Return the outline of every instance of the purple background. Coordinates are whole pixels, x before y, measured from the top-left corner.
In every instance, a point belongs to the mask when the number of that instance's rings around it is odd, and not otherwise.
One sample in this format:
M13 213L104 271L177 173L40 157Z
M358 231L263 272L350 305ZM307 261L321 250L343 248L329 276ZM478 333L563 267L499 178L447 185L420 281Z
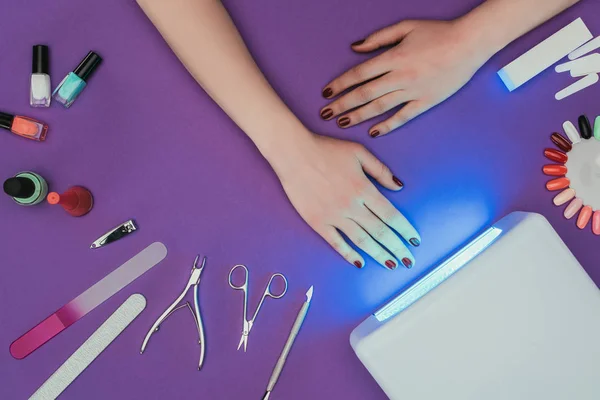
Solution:
M131 293L140 292L148 298L147 310L64 392L64 399L148 398L260 399L307 287L315 285L313 305L278 384L275 399L384 399L384 395L356 358L347 340L352 329L402 288L497 219L514 210L536 211L546 216L594 280L600 281L600 239L577 229L552 203L541 170L550 133L582 113L597 116L600 84L559 103L553 99L554 93L571 83L570 77L549 71L510 95L494 73L510 60L581 15L595 35L600 33L599 2L585 1L524 37L493 58L459 94L394 134L374 141L367 136L367 124L343 131L319 119L320 92L325 82L366 57L351 53L348 44L379 28L405 18L455 18L479 1L377 1L341 0L280 2L231 0L225 2L260 66L280 94L308 127L321 133L363 142L406 182L405 191L385 194L412 220L422 234L423 244L416 252L417 267L391 273L369 262L362 272L345 264L299 217L288 202L274 174L248 139L193 81L134 2L113 0L97 1L5 1L0 26L0 110L39 118L51 125L46 143L34 143L9 134L0 135L0 170L3 180L21 170L34 170L47 178L52 189L62 191L74 183L89 187L97 201L92 213L78 220L53 206L18 207L6 196L0 197L1 235L0 312L0 399L26 399ZM170 251L166 260L21 362L11 358L7 350L12 341L153 241L163 241ZM54 86L93 48L106 60L72 108L31 109L27 104L32 45L39 43L51 46L51 76ZM138 353L147 328L181 290L197 252L210 257L201 284L201 305L207 330L208 350L204 371L195 371L198 354L195 328L188 312L175 314L152 341L144 356ZM250 268L250 310L255 307L269 274L278 271L287 274L290 290L282 300L266 302L249 339L248 354L236 351L241 329L241 295L227 286L228 269L239 262ZM105 231L129 218L136 218L141 229L132 236L101 250L89 250L90 243Z

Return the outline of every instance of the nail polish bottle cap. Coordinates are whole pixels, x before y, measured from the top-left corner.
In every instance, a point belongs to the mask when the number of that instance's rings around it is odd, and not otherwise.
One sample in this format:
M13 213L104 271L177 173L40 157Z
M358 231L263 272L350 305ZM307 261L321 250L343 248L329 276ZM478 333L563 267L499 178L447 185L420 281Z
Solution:
M6 194L12 197L17 198L29 198L34 194L35 190L35 185L33 181L29 179L22 177L14 177L6 180L3 185L3 189Z
M49 74L49 56L48 47L45 45L33 45L33 52L32 73L34 74L38 73Z
M90 51L86 56L80 63L73 72L79 77L83 80L87 82L87 81L91 76L95 70L101 63L102 59L96 52Z
M12 126L14 118L14 115L13 115L6 113L0 112L0 128L2 128L10 130Z

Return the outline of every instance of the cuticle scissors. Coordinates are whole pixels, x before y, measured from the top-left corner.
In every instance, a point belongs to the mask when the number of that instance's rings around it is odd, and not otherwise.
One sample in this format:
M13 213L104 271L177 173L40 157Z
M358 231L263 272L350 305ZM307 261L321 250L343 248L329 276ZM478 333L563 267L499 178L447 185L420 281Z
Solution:
M236 290L240 290L244 292L243 313L243 327L242 334L237 349L238 351L244 345L244 352L246 352L248 339L249 334L266 297L270 297L274 299L279 299L284 296L287 291L288 285L287 279L282 273L276 273L272 274L265 288L264 292L254 313L249 321L247 317L248 313L248 278L249 274L248 269L245 265L238 264L231 269L228 278L230 287ZM244 283L240 286L235 285L232 280L232 274L237 268L242 268L245 274ZM283 291L279 294L273 294L270 289L271 284L276 277L282 278L284 285Z

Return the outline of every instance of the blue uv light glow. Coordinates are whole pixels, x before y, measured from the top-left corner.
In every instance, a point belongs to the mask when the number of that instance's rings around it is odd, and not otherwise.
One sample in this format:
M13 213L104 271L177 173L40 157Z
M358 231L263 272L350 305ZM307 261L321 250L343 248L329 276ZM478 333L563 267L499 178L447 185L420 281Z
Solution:
M494 242L501 234L502 230L493 226L485 232L436 268L382 308L373 314L379 322L383 322L403 311L439 285L459 270Z

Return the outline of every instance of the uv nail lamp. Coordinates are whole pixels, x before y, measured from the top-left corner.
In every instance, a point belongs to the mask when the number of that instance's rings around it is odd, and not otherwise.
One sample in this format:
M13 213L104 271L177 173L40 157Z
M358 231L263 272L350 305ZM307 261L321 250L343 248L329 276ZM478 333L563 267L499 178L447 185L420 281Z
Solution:
M600 291L543 216L529 213L513 213L506 217L360 324L351 334L351 344L358 357L385 392L392 399L435 400L439 399L458 400L595 400L600 399Z

